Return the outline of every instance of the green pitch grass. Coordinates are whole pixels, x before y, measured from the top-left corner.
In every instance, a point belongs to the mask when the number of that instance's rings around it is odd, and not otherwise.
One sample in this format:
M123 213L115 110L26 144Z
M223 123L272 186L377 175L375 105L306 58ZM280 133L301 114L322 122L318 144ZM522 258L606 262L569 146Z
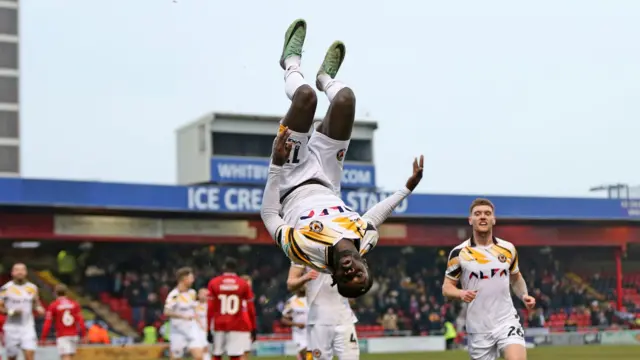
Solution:
M640 360L640 346L582 346L580 347L545 347L528 350L528 360ZM396 354L364 354L359 358L363 360L465 360L470 359L465 351L451 351L449 352L439 352ZM260 357L260 359L279 360L291 360L296 358L292 356L285 357Z

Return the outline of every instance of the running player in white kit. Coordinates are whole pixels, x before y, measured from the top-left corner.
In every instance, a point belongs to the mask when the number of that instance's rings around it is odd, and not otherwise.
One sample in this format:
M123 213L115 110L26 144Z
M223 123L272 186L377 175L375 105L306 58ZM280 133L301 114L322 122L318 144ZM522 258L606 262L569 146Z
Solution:
M172 360L183 358L185 349L189 349L194 360L202 360L203 350L207 346L206 337L202 338L199 333L200 329L196 321L196 314L197 298L196 291L190 287L194 284L194 275L191 268L186 267L180 269L176 272L177 286L168 294L164 308L164 315L170 318L170 356Z
M292 340L296 346L298 353L298 360L305 360L307 351L307 330L306 330L308 311L308 305L306 299L305 288L301 286L295 293L286 303L282 313L283 315L282 322L283 324L292 328Z
M535 308L536 300L528 295L527 286L518 268L518 256L515 246L511 243L493 236L493 227L496 222L494 205L488 199L476 199L471 203L469 221L473 231L472 237L453 249L450 253L443 285L443 295L449 298L458 299L468 303L466 322L466 328L468 335L468 349L471 360L495 360L502 354L506 360L525 360L527 356L523 330L509 290L510 285L515 295L530 309ZM462 289L456 288L459 281Z
M332 286L332 279L329 274L319 273L314 270L292 263L287 280L287 290L294 291L306 285L306 297L309 308L307 322L307 359L322 360L331 360L334 356L341 360L359 360L360 349L355 327L357 319L350 306L348 299L340 295L336 288Z
M204 344L203 351L203 360L211 360L211 354L208 343L207 338L207 334L210 330L207 327L207 312L208 300L209 292L207 288L202 288L198 290L197 299L198 300L195 309L195 313L197 325L198 325L197 330L198 336L202 338L200 341Z
M12 281L10 281L0 288L0 312L6 315L6 320L3 328L4 332L4 341L8 358L10 360L16 360L21 350L25 360L33 360L37 344L37 338L33 313L34 308L39 315L44 315L45 311L41 304L37 286L27 280L27 268L25 264L21 263L17 263L13 265L11 273Z
M349 145L355 117L355 95L351 89L335 78L345 57L346 46L340 41L333 42L316 76L316 88L326 94L331 104L324 119L309 138L317 103L316 92L305 82L300 68L302 49L306 35L306 22L300 19L293 22L287 30L280 65L285 71L285 92L291 100L290 108L282 121L274 147L268 178L263 197L261 216L266 227L277 243L293 262L326 273L331 274L340 294L346 297L353 298L363 295L370 289L373 280L366 263L362 257L376 245L379 237L377 229L392 213L395 208L415 189L422 177L423 158L416 159L413 164L413 174L406 183L406 187L377 204L362 216L345 205L340 196L340 190L344 161Z

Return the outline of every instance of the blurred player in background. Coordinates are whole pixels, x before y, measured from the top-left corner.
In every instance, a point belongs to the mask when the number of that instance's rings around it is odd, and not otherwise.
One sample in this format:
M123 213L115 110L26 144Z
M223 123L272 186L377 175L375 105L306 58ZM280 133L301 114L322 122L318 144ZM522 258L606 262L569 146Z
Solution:
M307 332L306 328L308 312L308 308L305 291L305 286L301 286L295 293L286 303L283 312L282 322L283 324L292 328L292 339L298 352L297 360L305 360L307 351Z
M211 354L208 343L207 338L207 334L209 333L207 317L207 310L209 294L208 289L204 288L198 289L197 300L197 304L195 310L197 326L197 332L199 337L202 344L204 344L203 351L203 360L210 360Z
M194 275L192 269L188 267L180 268L176 273L177 285L168 295L164 307L164 313L170 320L170 353L171 359L181 359L184 355L185 349L189 349L191 355L194 360L202 360L203 350L206 346L206 339L199 337L199 328L196 319L197 296L195 290L191 288L194 282Z
M332 277L328 274L320 273L293 263L290 268L287 283L288 290L297 291L306 284L306 298L308 307L307 328L307 357L316 360L331 360L334 356L341 360L359 360L360 350L355 327L357 319L351 308L348 299L339 294L338 290L332 286Z
M256 320L257 314L255 314L255 306L249 307L245 300L243 303L243 318L248 327L252 329L251 338L253 343L256 339ZM250 358L252 347L252 343L249 343L247 349L244 354L244 360L248 360ZM251 289L253 290L251 277L247 275L244 275L240 277L245 280L248 284ZM254 309L254 314L250 313L251 309ZM253 321L250 319L254 319Z
M414 174L407 183L407 187L397 192L373 207L362 217L344 204L340 197L340 191L344 159L349 145L355 117L355 94L350 88L335 78L345 57L346 46L340 41L334 42L328 50L316 77L316 88L326 94L330 102L330 107L325 117L309 138L308 133L312 127L317 103L316 93L305 81L300 68L304 42L306 37L307 23L299 18L291 24L286 33L280 64L285 71L285 92L291 101L289 109L282 121L277 139L275 143L268 178L263 197L261 216L266 227L276 242L293 262L331 274L340 294L346 297L353 298L363 295L370 289L373 279L362 256L369 252L377 243L379 236L377 229L418 184L422 175L422 159L414 164Z
M502 354L506 360L526 360L526 352L524 331L520 323L518 314L513 304L510 291L510 285L515 295L530 309L535 308L536 300L528 294L527 285L520 272L518 265L518 254L513 243L494 237L493 228L496 223L495 208L492 202L486 199L475 199L470 207L469 223L472 227L472 237L455 248L450 253L443 285L443 295L449 298L458 299L468 303L466 322L469 355L472 360L495 360ZM461 289L456 288L460 281Z
M236 274L237 264L233 258L227 258L224 263L223 274L214 278L209 282L208 287L210 298L208 306L208 329L213 329L213 334L209 333L208 340L213 343L213 355L215 360L221 360L224 353L232 360L240 360L252 344L252 334L255 329L255 314L254 295L247 281ZM250 316L250 324L246 322L243 307L245 303Z
M68 288L62 284L55 285L56 300L49 305L46 312L45 321L42 329L41 340L44 344L46 340L52 325L54 326L58 352L62 360L69 360L73 358L77 352L77 348L80 338L84 339L86 335L86 329L80 306L77 302L67 297Z
M4 359L3 358L2 354L3 352L2 348L4 343L4 330L3 330L6 317L3 313L0 313L0 360Z
M4 339L7 355L9 360L15 360L22 350L25 360L33 360L37 344L37 337L35 329L35 323L33 314L34 310L40 315L44 315L45 311L41 304L37 286L31 283L27 279L27 268L25 264L21 263L17 263L13 265L11 273L12 280L0 288L0 312L7 315L4 326Z

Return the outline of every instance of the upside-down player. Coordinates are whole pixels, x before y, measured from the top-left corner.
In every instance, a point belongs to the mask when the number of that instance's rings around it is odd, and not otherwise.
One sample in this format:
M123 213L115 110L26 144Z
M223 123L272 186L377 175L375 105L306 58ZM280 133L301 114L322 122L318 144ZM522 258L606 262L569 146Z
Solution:
M209 342L213 342L213 355L215 360L221 360L225 353L232 360L241 360L246 351L251 346L253 330L255 329L255 314L254 295L248 283L236 274L237 266L235 259L227 258L224 265L223 274L212 279L208 285L210 297L208 307L208 329L213 329L213 334L209 333ZM245 320L243 307L245 303L252 323L248 324Z
M86 333L86 329L80 306L77 302L67 297L67 293L68 289L65 285L57 284L54 290L57 298L48 306L45 317L45 321L42 329L41 338L42 343L46 340L52 325L54 326L58 352L62 360L69 360L73 358L77 351L77 347L80 339L85 337Z
M282 315L282 324L292 327L292 340L296 346L298 352L297 359L300 360L305 360L307 351L307 332L306 328L307 324L308 306L304 286L301 286L295 293L286 303Z
M496 360L501 352L506 360L526 360L526 352L524 334L517 312L514 307L510 291L510 285L515 295L530 309L535 308L536 300L528 295L527 286L518 268L518 256L515 246L510 242L497 238L493 234L493 227L496 222L494 205L488 199L476 199L471 203L469 221L473 231L471 238L454 248L450 253L443 286L443 295L449 298L459 299L468 303L466 322L469 355L472 360ZM459 281L462 289L456 288Z
M188 349L191 355L194 360L202 360L203 350L206 346L206 339L201 338L198 334L199 329L196 319L196 312L197 298L196 291L191 288L194 282L194 274L192 269L188 267L177 269L176 275L177 285L168 295L164 307L164 313L170 320L170 356L172 360L183 358L185 349Z
M197 303L195 309L195 317L197 325L197 336L201 339L200 341L203 345L203 360L210 360L211 356L210 350L208 345L207 336L210 330L207 328L208 324L207 318L208 310L207 312L209 294L208 289L204 288L198 289L197 298Z
M368 268L362 257L376 245L379 235L377 229L418 184L422 175L423 159L414 162L414 173L407 183L406 187L376 205L362 216L346 206L340 197L340 184L343 172L343 161L349 145L355 116L355 95L351 89L335 78L345 56L345 45L337 40L331 45L316 77L316 87L326 94L331 104L324 119L308 139L308 134L312 126L317 103L316 93L304 80L300 68L302 49L306 34L306 22L300 19L293 22L287 30L280 64L285 71L285 92L291 100L290 108L282 121L272 156L272 161L262 203L261 215L266 227L279 245L293 262L332 274L340 294L346 297L355 298L367 292L373 283Z
M44 315L45 311L40 302L38 292L37 286L27 280L27 268L25 264L21 263L17 263L13 265L11 273L13 279L0 288L0 312L6 314L6 320L3 328L5 345L7 356L9 360L16 360L21 350L22 350L25 360L33 360L37 344L37 338L33 313L34 308L39 315Z

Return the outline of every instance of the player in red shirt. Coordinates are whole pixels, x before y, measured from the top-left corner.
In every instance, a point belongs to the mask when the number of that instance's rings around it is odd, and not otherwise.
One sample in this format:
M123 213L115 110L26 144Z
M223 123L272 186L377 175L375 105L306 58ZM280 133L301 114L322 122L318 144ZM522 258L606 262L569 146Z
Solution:
M255 340L255 327L256 322L255 305L250 308L245 300L243 303L243 318L246 324L250 327L254 329L252 333L252 340L256 341ZM249 343L244 355L243 360L248 360L250 356L251 350L251 343ZM243 275L242 277L248 284L251 290L252 288L252 282L251 277L247 275Z
M208 307L208 328L213 330L213 334L209 334L208 339L213 341L213 350L214 360L222 360L222 356L226 353L232 360L241 360L246 350L251 347L251 343L255 336L256 323L255 316L254 295L247 281L236 275L237 262L230 258L225 261L223 274L212 279L208 285L210 297ZM243 313L243 305L246 301L250 322L246 322Z
M6 318L5 315L0 313L0 349L1 349L4 343L4 336L3 329ZM0 353L0 360L2 360L2 356Z
M66 296L67 292L67 287L61 283L55 286L55 291L57 298L48 307L41 335L41 341L45 341L53 323L54 323L57 347L61 360L71 360L75 355L79 338L79 334L84 338L86 331L84 320L81 314L81 308L79 304Z

